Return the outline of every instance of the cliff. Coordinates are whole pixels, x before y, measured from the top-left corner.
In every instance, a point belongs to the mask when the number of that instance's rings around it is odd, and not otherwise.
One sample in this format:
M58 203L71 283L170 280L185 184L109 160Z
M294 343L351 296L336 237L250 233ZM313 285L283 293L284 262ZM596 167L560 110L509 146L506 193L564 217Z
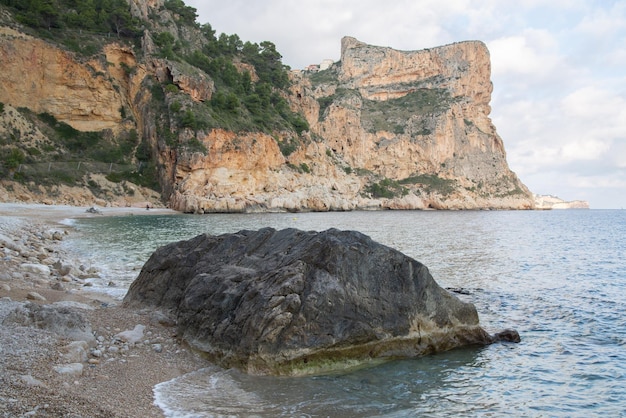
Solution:
M343 210L366 209L534 209L533 196L507 165L503 142L489 118L491 90L489 53L483 42L465 42L419 51L403 51L368 45L348 36L341 41L341 59L323 71L290 71L288 89L273 88L271 103L287 103L279 113L296 126L305 126L294 115L304 115L307 130L274 123L271 127L263 118L253 114L254 96L232 99L233 94L203 66L203 62L218 62L216 58L189 59L196 50L208 50L205 28L184 24L180 15L164 8L164 1L131 0L128 5L135 18L140 20L145 30L134 43L113 38L103 43L98 53L85 58L56 43L26 34L24 28L4 16L5 27L0 28L0 103L51 116L81 132L101 132L110 143L121 144L136 131L138 138L122 163L138 164L137 150L146 148L147 160L155 170L166 204L183 212ZM239 75L247 74L262 100L258 69L241 59L232 61ZM218 105L263 126L237 128L226 113L217 113ZM165 52L164 45L186 45L187 51ZM15 147L15 143L4 142L4 147ZM12 130L5 122L4 132ZM27 146L21 147L29 158Z
M589 202L580 200L566 201L558 197L549 195L539 195L535 194L534 196L536 209L548 210L553 209L590 209Z

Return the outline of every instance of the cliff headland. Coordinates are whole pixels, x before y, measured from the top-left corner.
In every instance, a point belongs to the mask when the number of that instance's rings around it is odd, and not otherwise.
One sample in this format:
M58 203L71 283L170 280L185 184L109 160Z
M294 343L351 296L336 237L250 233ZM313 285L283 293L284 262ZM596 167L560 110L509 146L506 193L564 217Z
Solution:
M491 92L489 51L481 41L469 41L417 51L404 51L366 44L348 36L341 40L341 60L305 70L288 70L272 42L244 43L235 35L217 37L209 25L197 25L195 10L181 2L130 0L122 27L113 25L112 17L104 16L92 28L78 27L69 17L57 16L57 27L28 20L28 10L0 5L0 131L2 158L1 200L81 205L121 206L146 204L163 205L182 212L322 211L369 209L534 209L533 195L508 166L504 145L489 117ZM68 8L69 15L81 12Z

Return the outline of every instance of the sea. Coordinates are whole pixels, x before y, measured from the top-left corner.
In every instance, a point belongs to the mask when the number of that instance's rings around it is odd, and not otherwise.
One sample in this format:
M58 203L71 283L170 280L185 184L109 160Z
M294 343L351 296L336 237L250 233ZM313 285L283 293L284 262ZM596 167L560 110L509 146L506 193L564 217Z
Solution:
M343 372L311 377L259 377L211 366L156 385L153 391L155 402L168 417L483 417L615 417L626 416L626 210L554 210L550 211L379 211L312 213L157 215L79 218L68 221L76 231L62 244L78 258L101 271L101 278L93 280L93 288L121 299L149 256L158 246L203 234L220 234L265 227L322 231L329 228L357 230L424 263L440 286L461 291L455 295L476 305L482 326L491 333L512 327L520 333L521 343L498 343L484 347L470 347L413 359L399 360Z

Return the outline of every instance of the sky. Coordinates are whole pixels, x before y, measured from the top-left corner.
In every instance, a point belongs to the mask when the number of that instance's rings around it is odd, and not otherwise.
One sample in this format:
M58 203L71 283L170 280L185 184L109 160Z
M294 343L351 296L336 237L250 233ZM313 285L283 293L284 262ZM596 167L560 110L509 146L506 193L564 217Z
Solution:
M186 4L197 9L199 23L209 23L217 33L236 34L245 42L272 41L283 58L283 63L296 70L326 59L339 60L341 37L350 36L368 44L409 51L435 47L465 40L480 40L486 44L491 55L493 85L491 118L504 142L509 166L533 193L554 195L566 200L588 200L592 209L626 209L626 0L396 0L185 0Z

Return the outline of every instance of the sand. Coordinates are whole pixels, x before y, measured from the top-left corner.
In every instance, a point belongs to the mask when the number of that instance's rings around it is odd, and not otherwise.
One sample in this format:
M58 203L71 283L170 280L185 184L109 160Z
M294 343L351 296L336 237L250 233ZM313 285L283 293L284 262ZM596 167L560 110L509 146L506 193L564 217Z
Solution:
M50 258L62 258L51 232L57 232L56 238L67 239L72 232L71 228L59 223L63 219L87 216L101 216L126 214L175 213L166 209L124 208L98 208L98 214L87 213L85 208L74 207L0 203L0 238L4 239L4 245L0 242L0 349L0 416L11 417L15 416L114 417L153 417L164 416L163 412L153 404L153 387L157 384L207 366L207 362L192 352L176 338L175 329L154 312L133 310L122 307L120 301L116 301L101 293L93 293L79 280L70 280L53 273L47 276L38 272L25 271L25 264L50 263ZM84 317L97 340L85 350L86 358L81 358L82 374L61 373L54 368L68 363L68 348L72 339L32 326L17 325L5 320L16 307L27 303L58 307L61 302ZM145 326L143 337L137 343L129 344L114 337L120 332L133 329L137 325ZM6 247L13 246L10 240L22 246L20 252ZM24 247L37 248L29 255Z

